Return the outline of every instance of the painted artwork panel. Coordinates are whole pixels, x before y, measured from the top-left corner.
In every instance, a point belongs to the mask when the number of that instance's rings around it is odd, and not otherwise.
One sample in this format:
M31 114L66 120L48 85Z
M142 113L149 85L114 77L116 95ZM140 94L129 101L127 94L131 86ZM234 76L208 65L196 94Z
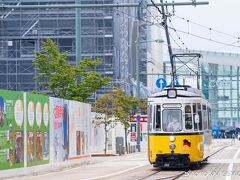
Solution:
M89 146L88 134L90 130L91 125L90 127L91 119L90 121L91 115L91 106L88 104L75 101L69 101L69 127L70 147L70 159L73 159L80 158L84 155L89 155L90 153L88 148Z
M68 101L63 99L57 98L51 98L52 117L53 125L53 161L55 162L59 162L63 161L68 160L69 152L69 127L68 108Z
M49 143L44 143L50 141L49 136L45 136L46 133L49 134L50 128L50 113L49 98L50 97L37 94L30 93L26 93L26 112L27 116L26 120L27 128L26 127L27 134L27 166L33 166L45 164L49 163L50 158L49 156L50 148Z
M8 169L22 167L24 166L24 109L23 96L23 92L19 92L11 91L0 90L0 170L4 169Z

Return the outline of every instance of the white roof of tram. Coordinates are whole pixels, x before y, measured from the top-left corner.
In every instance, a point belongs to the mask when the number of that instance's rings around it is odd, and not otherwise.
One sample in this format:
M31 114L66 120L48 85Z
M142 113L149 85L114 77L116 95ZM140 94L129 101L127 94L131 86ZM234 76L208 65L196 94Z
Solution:
M201 91L195 88L193 88L189 86L177 86L173 88L177 90L177 96L186 97L198 97L205 98L205 97ZM163 91L162 91L151 94L150 98L162 97L166 97L167 95L168 89L174 89L170 87L165 88Z

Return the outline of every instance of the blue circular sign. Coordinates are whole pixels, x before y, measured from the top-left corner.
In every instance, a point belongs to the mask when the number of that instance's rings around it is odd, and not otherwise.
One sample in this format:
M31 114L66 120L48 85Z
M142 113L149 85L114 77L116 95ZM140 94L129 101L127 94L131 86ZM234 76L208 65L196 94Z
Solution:
M138 115L136 117L137 121L140 121L141 117L142 116Z
M165 79L163 78L159 78L156 82L156 86L161 89L164 89L166 87L167 83Z

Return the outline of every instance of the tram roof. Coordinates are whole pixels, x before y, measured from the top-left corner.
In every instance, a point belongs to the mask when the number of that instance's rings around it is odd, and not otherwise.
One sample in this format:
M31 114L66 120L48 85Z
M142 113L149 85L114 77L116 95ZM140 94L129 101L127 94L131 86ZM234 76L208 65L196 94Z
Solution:
M201 91L195 88L193 88L190 86L175 86L174 88L170 87L163 88L165 89L162 91L151 94L150 98L163 97L167 97L167 93L169 89L176 89L177 93L177 97L198 97L205 98L205 97Z

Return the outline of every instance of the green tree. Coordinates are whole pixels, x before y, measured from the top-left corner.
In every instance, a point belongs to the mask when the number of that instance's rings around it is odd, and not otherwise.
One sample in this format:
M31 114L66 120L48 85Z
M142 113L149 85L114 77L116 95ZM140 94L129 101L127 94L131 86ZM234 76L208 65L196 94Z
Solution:
M114 126L117 121L121 123L124 127L125 137L125 143L126 151L128 154L127 141L128 129L130 126L130 120L135 113L136 115L136 108L134 107L144 107L144 103L137 99L131 96L126 95L125 92L118 88L114 88L111 90L106 94L100 97L93 105L93 111L99 113L103 114L95 118L95 122L93 123L97 126L101 126L99 125L103 124L105 132L105 150L106 150L108 137L107 136L109 130L114 127ZM106 151L105 152L106 155Z
M140 102L139 100L131 96L126 95L121 89L114 88L112 91L113 93L113 103L114 115L120 123L124 126L125 138L125 143L126 151L128 154L128 150L127 146L128 142L127 141L128 129L130 126L130 121L133 115L136 113L134 108L135 106L139 106Z
M87 98L93 94L96 90L102 87L108 83L110 79L107 77L102 77L96 72L91 70L102 62L99 60L93 60L89 58L82 60L78 66L74 66L70 65L67 61L67 53L60 53L56 45L52 40L49 39L43 42L43 53L37 51L35 54L34 64L35 68L39 73L34 79L38 81L38 83L43 90L52 93L56 97L79 101L83 102L87 102Z
M98 126L103 125L105 134L105 144L104 153L106 156L107 150L108 132L114 127L115 123L115 119L113 115L113 97L111 93L108 93L98 98L98 100L92 105L93 109L92 110L97 113L94 120L93 124L96 126Z

